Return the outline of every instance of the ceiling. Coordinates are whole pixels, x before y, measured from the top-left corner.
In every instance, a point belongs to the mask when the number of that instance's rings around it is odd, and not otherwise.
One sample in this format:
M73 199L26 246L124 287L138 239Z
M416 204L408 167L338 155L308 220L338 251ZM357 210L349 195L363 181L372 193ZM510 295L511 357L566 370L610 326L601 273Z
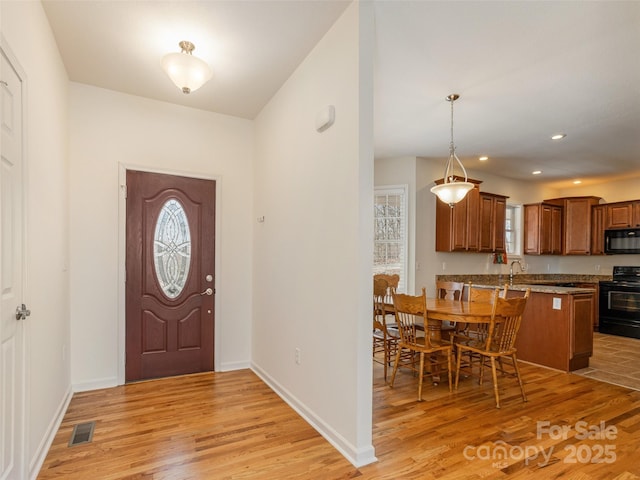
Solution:
M390 0L374 2L376 28L375 51L375 158L418 156L445 163L450 137L450 104L444 98L452 92L461 96L454 106L454 137L457 153L468 169L519 179L542 182L561 189L579 178L586 185L609 179L640 175L640 1L575 2L419 1ZM71 81L249 119L254 118L345 9L349 1L310 1L235 0L229 1L88 1L46 0L42 1ZM213 79L191 95L182 94L161 70L160 61L164 54L177 51L180 40L189 40L197 46L193 54L207 61L214 72ZM561 132L567 137L553 142L550 135ZM480 155L488 155L490 160L479 162Z

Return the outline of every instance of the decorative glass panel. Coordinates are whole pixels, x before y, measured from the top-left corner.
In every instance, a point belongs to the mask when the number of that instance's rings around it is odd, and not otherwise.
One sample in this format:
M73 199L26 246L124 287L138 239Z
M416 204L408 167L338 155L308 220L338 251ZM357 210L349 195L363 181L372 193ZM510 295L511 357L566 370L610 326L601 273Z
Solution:
M170 199L164 205L160 211L156 225L154 237L154 260L156 276L161 287L166 296L173 299L180 295L185 285L189 272L191 257L191 242L189 225L184 208L177 199Z

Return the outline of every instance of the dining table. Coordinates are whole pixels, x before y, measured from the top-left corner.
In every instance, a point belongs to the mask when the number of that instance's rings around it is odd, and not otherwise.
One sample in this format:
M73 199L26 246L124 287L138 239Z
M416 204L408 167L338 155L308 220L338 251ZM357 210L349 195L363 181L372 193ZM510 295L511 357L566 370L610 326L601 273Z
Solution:
M426 302L427 306L427 332L431 339L440 340L442 337L442 322L446 321L458 323L489 323L493 309L493 305L489 303L479 302L472 302L456 300L450 300L438 298L427 298Z

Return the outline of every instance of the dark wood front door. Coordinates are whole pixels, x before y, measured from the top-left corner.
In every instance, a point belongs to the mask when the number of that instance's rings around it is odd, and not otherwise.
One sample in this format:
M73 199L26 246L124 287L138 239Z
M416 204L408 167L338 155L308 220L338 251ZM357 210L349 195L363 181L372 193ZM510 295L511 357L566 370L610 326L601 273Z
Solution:
M127 171L126 263L126 381L130 381L214 370L214 309L215 181L136 171Z

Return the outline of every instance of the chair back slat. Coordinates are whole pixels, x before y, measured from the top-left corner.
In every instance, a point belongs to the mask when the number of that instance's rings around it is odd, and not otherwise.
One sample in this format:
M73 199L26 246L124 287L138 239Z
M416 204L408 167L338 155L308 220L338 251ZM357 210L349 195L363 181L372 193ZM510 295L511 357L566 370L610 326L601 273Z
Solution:
M396 320L402 344L415 345L418 343L418 332L423 333L426 322L426 293L424 288L421 296L416 296L401 294L393 294L393 300Z
M495 301L487 339L487 344L486 349L493 352L508 352L513 350L517 336L520 327L523 314L529 294L528 289L523 297L503 298L498 297Z
M459 282L437 281L436 286L437 297L442 299L453 300L462 300L464 288L465 286L463 282Z
M393 303L393 294L397 291L399 283L400 277L398 274L374 274L374 280L378 279L386 281L387 285L386 292L384 296L384 303L389 304L389 305Z

